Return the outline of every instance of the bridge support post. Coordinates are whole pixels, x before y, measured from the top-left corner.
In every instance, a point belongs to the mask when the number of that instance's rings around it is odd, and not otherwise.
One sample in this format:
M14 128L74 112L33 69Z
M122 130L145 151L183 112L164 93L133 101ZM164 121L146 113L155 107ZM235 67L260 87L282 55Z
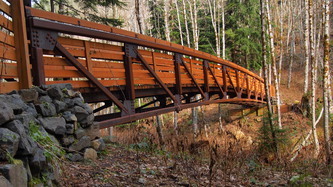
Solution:
M209 90L210 92L209 85L209 74L208 70L209 66L209 62L206 60L204 60L203 63L204 79L204 87L205 97L205 101L208 101L209 99Z
M227 83L227 74L226 67L224 66L222 66L222 72L223 86L223 91L224 91L223 95L223 99L227 99L228 98L227 95L227 88L228 90Z
M134 81L133 68L132 58L137 58L137 53L136 55L135 50L137 50L137 46L125 43L124 48L125 53L124 56L124 63L126 79L126 99L124 100L124 104L125 108L130 112L128 114L133 114L135 113L135 109L134 104L136 96L135 95ZM126 115L126 113L123 113L122 111L122 116Z
M182 84L181 77L181 67L180 69L182 55L177 53L175 55L174 67L175 69L175 76L176 80L175 89L175 97L177 101L176 103L175 101L175 106L177 106L177 112L179 112L178 108L181 103L181 97L183 93L183 92L181 84Z

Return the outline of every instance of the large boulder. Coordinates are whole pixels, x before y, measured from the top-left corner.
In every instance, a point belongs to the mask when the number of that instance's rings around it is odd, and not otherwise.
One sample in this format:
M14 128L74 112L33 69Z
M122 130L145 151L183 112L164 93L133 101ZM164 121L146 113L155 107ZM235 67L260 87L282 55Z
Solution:
M3 187L13 187L13 186L4 176L0 176L0 186Z
M86 148L88 149L85 149L84 154L84 159L86 160L90 160L95 161L97 158L97 153L94 149L90 148Z
M69 147L69 151L71 152L75 152L80 151L85 148L87 148L91 146L91 142L89 137L88 136L84 136L80 139L79 140L79 141L73 144Z
M57 135L64 135L66 132L66 122L64 118L60 117L49 117L47 118L39 118L39 120L41 124L46 130L47 131L52 134Z
M48 95L52 98L57 100L61 100L64 96L63 91L62 93L62 89L61 87L57 85L54 85L48 89L47 90Z
M16 153L19 155L25 156L34 154L37 147L37 145L35 141L33 141L31 137L27 135L23 124L19 120L15 120L5 125L5 127L16 133L20 136L19 146L18 147L19 151Z
M67 107L66 103L58 100L54 100L53 102L55 106L57 114L58 113L64 112L67 108Z
M85 129L85 131L86 135L90 137L91 140L93 140L97 138L101 137L100 134L100 129L98 124L96 123L94 123L94 124Z
M74 162L78 162L83 160L83 156L79 153L70 153L66 155L66 158L71 161Z
M6 103L0 102L0 126L4 124L13 119L14 119L14 115L13 111Z
M66 111L64 112L62 117L67 121L65 122L72 123L77 122L77 117L69 111Z
M19 90L18 92L24 102L28 103L29 102L36 102L38 98L39 95L37 91L33 89L21 89L23 90Z
M74 116L76 116L79 123L81 124L81 122L87 119L90 114L83 108L79 106L74 106L71 110L72 113L76 115Z
M6 160L7 158L7 154L8 154L13 157L16 153L17 152L20 139L20 136L16 133L13 132L8 129L4 128L0 128L0 160Z
M15 94L11 94L13 95L0 95L0 103L5 103L9 106L8 107L12 109L15 115L18 114L20 114L28 108L28 105L24 103L20 96L21 95Z
M47 161L45 156L44 155L44 150L38 148L35 154L31 157L30 156L29 163L30 168L32 176L37 176L45 169L47 165Z
M104 141L101 137L100 139L93 140L92 143L92 147L97 151L101 151L105 150L106 146Z
M9 164L1 166L0 167L0 171L5 178L9 180L11 184L15 187L24 187L28 186L28 179L26 170L24 167L22 162L18 164Z
M55 106L53 103L48 103L44 102L41 104L36 105L36 109L38 112L40 114L45 117L51 117L56 115L57 114Z

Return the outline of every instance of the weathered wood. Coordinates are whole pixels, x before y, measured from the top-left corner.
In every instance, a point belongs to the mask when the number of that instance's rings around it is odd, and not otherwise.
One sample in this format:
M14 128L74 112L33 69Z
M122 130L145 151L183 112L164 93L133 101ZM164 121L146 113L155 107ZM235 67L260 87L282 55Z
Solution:
M16 1L12 1L11 7L11 11L13 22L14 37L16 50L16 55L18 67L20 88L22 89L32 87L32 80L30 64L29 55L28 45L26 25L25 14L23 0L14 0Z

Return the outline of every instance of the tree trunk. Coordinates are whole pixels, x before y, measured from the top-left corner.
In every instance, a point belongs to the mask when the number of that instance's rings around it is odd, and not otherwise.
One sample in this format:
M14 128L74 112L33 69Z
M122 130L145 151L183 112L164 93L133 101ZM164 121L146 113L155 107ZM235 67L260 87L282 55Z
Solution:
M135 0L135 13L137 21L137 22L139 29L140 34L143 34L142 23L141 23L140 8L140 4L139 0Z
M305 95L308 91L309 79L309 70L310 58L309 39L309 8L308 3L309 5L309 0L304 0L305 4L305 15L304 32L304 39L305 57L305 67L304 84L304 93Z
M262 38L262 52L263 60L262 64L263 66L263 70L265 85L265 90L267 101L268 115L269 119L269 123L273 141L273 147L277 153L276 135L275 134L273 123L273 111L271 101L270 93L270 89L269 85L270 85L268 76L269 70L268 72L267 55L266 53L267 49L266 31L265 22L266 18L265 9L264 11L265 4L264 0L260 0L261 6L261 16L262 32L261 31Z
M187 8L186 10L186 5L185 0L182 0L183 4L183 11L185 24L186 34L187 41L187 45L188 47L192 46L190 44L190 35L188 26L187 11L186 13Z
M277 104L277 116L278 126L281 130L282 129L281 118L280 103L281 105L280 96L280 92L279 88L277 72L276 63L275 52L274 39L272 27L271 22L270 13L269 2L270 1L266 0L266 7L267 13L266 11L268 23L269 38L270 40L270 48L273 73L274 83L276 92Z
M165 30L166 40L170 42L171 40L170 35L169 20L169 13L170 15L169 8L170 4L169 0L164 0L164 14Z
M315 125L316 117L316 83L315 85L316 79L316 62L315 57L314 40L313 19L313 0L309 0L308 4L309 8L309 18L310 42L310 51L312 68L311 73L311 89L312 115L312 125L313 137L315 145L315 148L314 157L318 157L319 153L319 143L316 129Z
M282 40L283 36L283 15L282 10L283 6L281 5L283 5L283 1L281 0L280 5L280 20L279 18L280 24L280 56L279 63L278 76L279 86L281 83L281 75L282 71L283 55L283 38Z
M177 15L178 25L179 32L181 43L181 45L184 45L183 35L181 23L179 10L178 1L179 0L174 0L174 2L176 6Z
M330 12L329 8L330 8L329 4L330 2L329 0L325 0L324 3L324 8L325 16L323 17L324 39L324 56L323 63L324 61L323 72L323 83L324 87L323 91L324 113L324 129L325 143L326 157L327 165L330 165L332 160L331 156L332 150L331 152L330 136L330 132L329 128L330 118L329 97L330 99L329 91L330 87L329 86L329 80L330 66L329 62L330 58L330 33L329 22Z
M287 88L290 88L291 84L292 74L292 69L294 60L295 48L295 34L293 31L292 38L292 39L290 51L291 51L290 54L290 61L288 75L288 81Z

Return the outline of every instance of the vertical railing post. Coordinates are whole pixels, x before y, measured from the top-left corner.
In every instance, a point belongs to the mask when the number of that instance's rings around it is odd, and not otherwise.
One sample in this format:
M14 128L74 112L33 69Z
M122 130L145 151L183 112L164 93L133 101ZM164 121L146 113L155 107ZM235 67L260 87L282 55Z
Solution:
M43 59L43 48L33 47L31 49L31 55L32 69L33 81L33 85L38 86L44 85L46 84L45 79L45 73Z
M204 90L206 98L206 100L209 100L209 75L208 68L209 64L207 63L210 63L206 60L204 60L203 63L204 79Z
M224 94L223 99L227 99L227 88L228 90L227 83L227 73L226 68L223 64L222 69L223 86Z
M247 98L250 99L251 97L250 84L249 80L249 76L250 75L246 74L246 82L247 94Z
M182 90L181 71L180 64L181 66L182 60L181 62L182 55L177 53L176 53L174 58L175 58L174 62L175 76L176 80L175 89L175 96L178 102L179 105L181 102L181 96L183 91Z
M11 6L11 10L13 22L14 37L16 52L17 61L17 65L19 77L19 81L20 89L28 88L32 87L32 80L30 67L29 52L28 47L27 32L26 25L25 12L23 0L13 0Z
M129 44L125 44L124 49L125 49L124 62L125 71L126 81L126 99L124 102L124 104L126 108L129 112L129 114L131 114L135 113L134 105L135 95L134 81L133 68L132 58L135 58L136 56L136 52L135 54L134 48L136 48L136 46Z

